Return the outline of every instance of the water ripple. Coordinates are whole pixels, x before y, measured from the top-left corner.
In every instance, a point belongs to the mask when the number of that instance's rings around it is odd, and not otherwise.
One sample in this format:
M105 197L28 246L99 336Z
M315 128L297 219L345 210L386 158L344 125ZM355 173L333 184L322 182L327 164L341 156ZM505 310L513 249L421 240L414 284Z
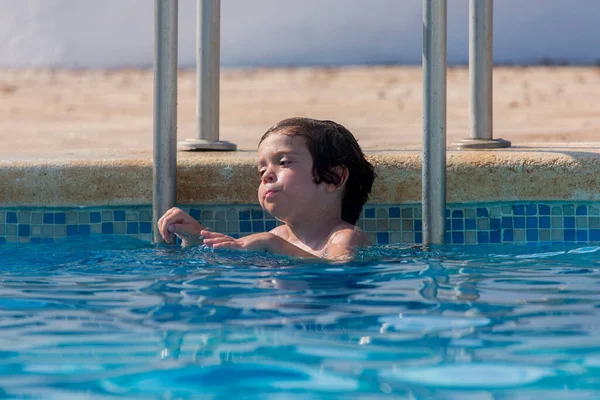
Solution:
M390 394L410 398L529 398L524 393L541 393L549 399L553 390L568 390L576 398L600 398L600 289L599 247L524 248L515 246L439 247L430 252L419 248L393 245L371 248L360 253L354 263L327 263L203 248L182 249L165 246L151 246L137 241L91 238L40 246L0 246L0 386L4 389L0 397L164 397L191 397L205 393L208 397L291 395L318 398L353 393L373 397Z

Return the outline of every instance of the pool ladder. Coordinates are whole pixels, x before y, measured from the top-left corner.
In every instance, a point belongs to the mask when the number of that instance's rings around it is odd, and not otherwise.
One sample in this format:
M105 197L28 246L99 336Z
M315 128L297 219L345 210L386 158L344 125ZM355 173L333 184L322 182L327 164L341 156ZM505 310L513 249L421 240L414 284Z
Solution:
M423 85L422 215L423 225L423 245L443 244L445 240L446 184L446 88L447 48L447 0L423 0L423 49L422 53ZM176 204L177 98L177 28L178 0L155 0L154 156L153 181L153 216L154 242L163 242L156 228L156 223L162 214ZM493 139L492 119L493 19L493 0L470 0L469 25L470 132L470 137L457 144L459 149L487 149L509 147L511 142L500 139ZM236 145L219 140L219 66L220 44L220 0L197 0L198 13L197 36L197 138L181 142L181 147L188 150L236 150Z

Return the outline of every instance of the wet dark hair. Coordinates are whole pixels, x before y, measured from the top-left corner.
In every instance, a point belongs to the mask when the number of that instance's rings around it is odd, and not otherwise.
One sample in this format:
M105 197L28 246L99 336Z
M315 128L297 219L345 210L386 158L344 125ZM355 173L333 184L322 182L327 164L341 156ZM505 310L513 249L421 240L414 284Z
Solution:
M313 172L315 184L325 183L339 185L341 178L335 171L336 167L343 167L347 168L349 175L345 185L345 189L342 201L342 219L351 224L356 224L363 206L367 200L376 176L373 166L367 161L358 143L350 131L340 124L327 120L317 120L306 118L297 117L283 120L267 130L260 140L259 145L271 134L276 133L302 137L306 140L307 146L313 160Z

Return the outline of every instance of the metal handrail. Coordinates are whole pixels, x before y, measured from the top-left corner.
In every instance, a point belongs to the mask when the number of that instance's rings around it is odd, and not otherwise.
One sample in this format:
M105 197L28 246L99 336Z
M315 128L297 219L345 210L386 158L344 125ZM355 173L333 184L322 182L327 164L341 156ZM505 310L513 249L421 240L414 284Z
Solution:
M493 13L493 0L470 0L469 11L469 70L470 92L470 138L459 141L458 149L483 149L504 148L512 146L510 142L499 138L493 140Z
M446 179L446 90L447 18L447 0L423 0L423 52L422 56L424 109L423 116L422 183L422 219L423 237L422 241L425 246L432 244L443 244L445 237Z
M155 243L164 243L163 239L156 228L158 219L170 208L176 205L176 186L177 114L177 66L178 0L155 0L155 41L154 64L154 85L153 174L153 238Z
M187 139L179 143L181 148L185 150L208 151L235 151L238 146L227 141L219 140L219 106L220 98L219 94L220 66L220 0L197 0L197 30L196 75L197 79L196 94L197 137L193 139Z

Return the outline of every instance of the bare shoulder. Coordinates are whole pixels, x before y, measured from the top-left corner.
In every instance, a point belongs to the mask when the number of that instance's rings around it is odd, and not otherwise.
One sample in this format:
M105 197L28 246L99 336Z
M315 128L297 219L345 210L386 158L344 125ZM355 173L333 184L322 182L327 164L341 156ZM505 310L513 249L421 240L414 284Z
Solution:
M359 228L353 225L345 223L337 227L330 235L327 246L330 252L336 249L342 251L352 250L360 247L364 247L370 245L367 235Z
M269 232L282 238L286 240L288 240L290 236L289 227L286 225L280 225L269 231Z

